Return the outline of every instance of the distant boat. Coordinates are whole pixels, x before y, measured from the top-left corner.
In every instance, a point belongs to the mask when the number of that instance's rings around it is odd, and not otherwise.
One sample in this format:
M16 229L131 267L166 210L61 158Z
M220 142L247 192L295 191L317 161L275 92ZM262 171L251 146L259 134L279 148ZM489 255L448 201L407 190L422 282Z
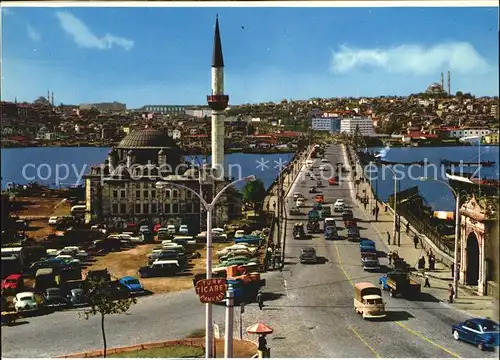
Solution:
M426 162L422 161L410 162L396 162L381 160L375 160L375 163L383 165L403 165L407 166L416 165L424 166Z
M496 163L493 161L474 162L454 161L448 160L446 159L442 159L440 163L446 166L464 166L468 167L475 166L491 167Z

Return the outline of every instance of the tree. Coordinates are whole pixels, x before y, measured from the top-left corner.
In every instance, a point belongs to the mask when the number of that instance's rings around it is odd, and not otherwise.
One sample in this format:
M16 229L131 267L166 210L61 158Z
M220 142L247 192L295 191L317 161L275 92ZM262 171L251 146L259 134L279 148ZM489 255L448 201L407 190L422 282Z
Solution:
M90 280L86 282L86 293L88 294L89 310L85 310L83 313L79 313L79 316L87 320L92 316L100 315L101 325L101 330L103 341L103 357L106 358L107 347L107 343L105 329L105 315L119 314L127 312L132 305L137 303L137 298L114 299L113 289L110 282L103 279L98 280Z
M245 202L249 202L253 204L256 210L261 210L263 202L266 196L266 190L262 181L258 179L254 181L250 182L245 185L242 189L243 198Z

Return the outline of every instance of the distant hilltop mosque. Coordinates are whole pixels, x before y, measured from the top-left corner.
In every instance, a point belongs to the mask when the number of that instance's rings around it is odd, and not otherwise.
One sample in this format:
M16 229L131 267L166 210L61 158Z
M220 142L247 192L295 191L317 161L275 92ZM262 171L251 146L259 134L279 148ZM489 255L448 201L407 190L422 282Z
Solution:
M451 93L451 74L449 70L447 73L447 89L445 89L444 78L444 74L445 73L441 72L441 79L440 83L433 83L427 87L427 88L425 92L429 94L444 95L448 94L449 96Z

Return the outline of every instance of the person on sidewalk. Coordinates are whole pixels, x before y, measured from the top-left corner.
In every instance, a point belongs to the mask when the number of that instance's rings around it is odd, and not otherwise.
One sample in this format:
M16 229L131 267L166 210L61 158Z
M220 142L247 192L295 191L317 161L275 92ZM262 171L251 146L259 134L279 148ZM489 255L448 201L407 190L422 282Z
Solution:
M415 233L415 237L414 235L413 240L415 249L417 249L418 243L419 243L419 239L417 235Z
M365 197L363 202L364 204L364 209L366 210L368 203L368 199L366 198Z
M388 204L385 204L385 209L384 210L386 214L388 211Z
M372 216L375 216L375 208L373 208L372 211Z
M429 277L426 273L425 276L424 288L427 287L431 288L429 287L431 287L429 279Z
M378 221L378 217L380 209L378 205L375 207L375 221Z
M263 295L261 291L262 290L259 290L257 296L256 301L257 299L258 305L260 310L262 310L264 306Z
M435 269L435 258L434 254L431 253L429 256L429 269L430 271L434 271Z
M452 284L449 284L448 289L449 294L448 303L453 303L454 296L455 294L455 290L453 288Z
M392 264L393 252L391 251L390 250L388 254L387 257L388 255L389 266L393 265Z
M389 231L386 232L387 236L387 241L388 245L391 245L391 236L389 232Z
M425 271L425 260L424 256L421 256L418 262L418 269L423 271L424 269Z
M410 230L410 224L411 223L407 222L406 227L406 234L409 234Z

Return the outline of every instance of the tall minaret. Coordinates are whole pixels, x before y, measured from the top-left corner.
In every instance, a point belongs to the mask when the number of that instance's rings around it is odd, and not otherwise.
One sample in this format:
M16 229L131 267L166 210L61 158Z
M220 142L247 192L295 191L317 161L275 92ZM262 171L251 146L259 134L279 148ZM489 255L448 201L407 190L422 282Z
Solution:
M223 113L228 104L229 96L224 94L224 64L222 50L218 19L218 15L216 18L212 64L211 81L212 79L212 94L207 96L207 101L209 106L212 110L211 131L211 141L212 169L216 169L215 176L219 177L223 175L224 157L224 118Z

